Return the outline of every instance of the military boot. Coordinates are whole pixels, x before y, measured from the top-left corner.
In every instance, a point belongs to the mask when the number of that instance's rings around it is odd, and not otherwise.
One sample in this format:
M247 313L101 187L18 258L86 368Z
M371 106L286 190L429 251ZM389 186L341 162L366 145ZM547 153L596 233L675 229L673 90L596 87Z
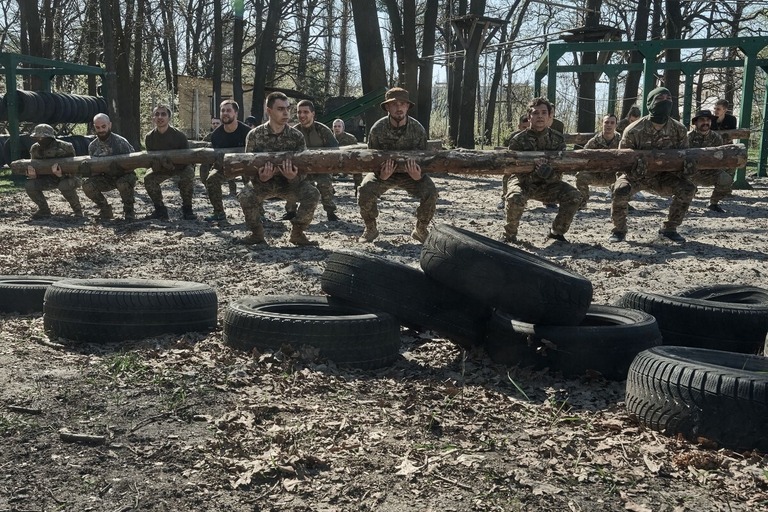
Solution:
M416 225L411 234L412 238L422 243L424 243L428 235L427 224L423 222L417 221Z
M154 212L145 218L148 220L156 219L161 220L169 220L168 211L164 204L160 203L154 205Z
M112 208L109 204L105 204L100 207L99 220L106 221L104 220L109 220L113 219L113 212Z
M197 218L193 211L192 206L190 205L183 205L182 208L182 216L184 220L196 220Z
M134 205L135 204L132 203L128 204L124 204L124 216L125 220L131 222L136 220Z
M318 242L309 240L304 233L303 229L295 225L292 228L290 235L289 240L292 244L299 246L316 246L320 244Z
M365 228L364 231L357 241L362 242L372 242L379 236L379 232L377 228L377 225L375 220L371 221L367 221L365 224Z
M239 240L238 242L247 245L259 245L266 246L267 244L264 234L264 230L263 226L257 226L252 228L252 233L249 235Z
M36 220L45 219L51 217L51 212L48 206L47 205L39 207L37 211L32 214L31 219Z
M62 190L62 194L69 204L72 209L74 217L80 218L84 217L79 197L76 190L67 190L66 192Z

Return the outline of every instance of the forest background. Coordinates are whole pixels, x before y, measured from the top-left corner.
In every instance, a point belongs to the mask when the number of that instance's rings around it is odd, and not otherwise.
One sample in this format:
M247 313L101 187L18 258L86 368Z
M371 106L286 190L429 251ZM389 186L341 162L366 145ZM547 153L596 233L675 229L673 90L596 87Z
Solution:
M358 96L382 87L404 86L417 104L411 113L427 128L431 138L442 139L447 146L471 148L497 144L513 130L533 92L534 68L547 44L583 27L625 40L755 37L767 34L768 1L660 0L237 0L0 0L0 50L104 67L114 131L125 135L137 148L149 127L152 102L178 103L179 75L212 80L206 104L215 105L222 96L222 82L233 82L232 96L242 105L245 98L252 107L239 115L262 117L264 89L284 88L312 98L321 113L329 98ZM607 108L607 77L588 73L558 75L557 117L564 121L567 131L592 131ZM722 97L738 107L741 83L740 69L703 69L695 78L693 109L709 108ZM699 50L666 50L661 61L741 59L737 48L710 48ZM628 72L620 76L617 115L622 116L642 97L640 72ZM102 84L97 77L57 76L53 91L98 95ZM750 126L761 126L764 73L758 73L755 89L756 104ZM674 91L681 91L680 70L667 70L656 80ZM634 52L613 52L608 62L640 62ZM559 63L587 63L593 56L570 54ZM364 120L368 126L381 114L373 108Z

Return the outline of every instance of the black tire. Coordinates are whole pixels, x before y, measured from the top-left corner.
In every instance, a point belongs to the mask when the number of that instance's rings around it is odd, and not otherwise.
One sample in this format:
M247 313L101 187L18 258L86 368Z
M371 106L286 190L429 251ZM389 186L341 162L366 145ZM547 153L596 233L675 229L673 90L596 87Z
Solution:
M745 304L762 305L768 307L768 290L759 287L727 284L718 284L691 288L675 294L679 297L699 299L717 303L732 304Z
M470 301L463 295L455 292L428 277L419 269L365 253L350 251L343 253L334 253L326 260L326 268L321 278L321 289L329 295L392 314L404 325L418 329L430 329L463 347L479 346L484 342L485 326L491 314L491 308Z
M129 279L68 279L52 284L45 294L44 315L44 327L49 336L96 343L141 339L165 334L208 331L216 327L217 313L217 299L215 291L206 284L178 281Z
M321 356L332 360L339 364L365 369L376 369L390 364L398 357L400 344L400 326L396 319L387 313L374 311L325 297L301 296L262 296L242 298L230 304L224 313L223 340L232 347L249 351L256 349L278 350L287 344L297 347L307 345L317 348Z
M638 353L661 343L661 334L654 318L645 312L609 306L593 305L589 309L585 318L578 326L549 326L529 324L515 320L504 313L497 311L489 323L486 351L494 362L508 365L531 366L559 371L566 377L576 377L597 371L609 380L625 380L631 363Z
M592 298L592 285L589 280L537 256L466 230L442 224L432 229L423 246L420 260L421 266L426 274L450 288L467 295L468 299L479 301L485 305L503 310L515 318L530 323L552 325L577 325L584 319Z
M758 449L763 452L768 451L768 438L765 431L768 424L768 358L759 356L687 347L662 346L650 349L639 354L630 367L626 388L626 407L644 425L669 435L684 434L690 441L700 437L715 441L718 445L738 450Z
M642 310L654 316L662 333L664 345L686 346L751 354L761 353L768 328L768 303L732 303L713 300L636 292L627 292L618 302L618 306Z
M0 275L0 312L14 312L24 314L34 313L43 311L44 296L47 289L52 283L62 280L62 277L26 275Z

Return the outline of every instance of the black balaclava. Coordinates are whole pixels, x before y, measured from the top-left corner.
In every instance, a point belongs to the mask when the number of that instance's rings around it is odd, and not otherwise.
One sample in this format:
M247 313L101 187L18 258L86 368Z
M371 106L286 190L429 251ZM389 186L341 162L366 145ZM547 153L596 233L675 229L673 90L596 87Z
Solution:
M646 106L650 114L651 121L658 124L665 124L671 115L673 104L671 99L656 101L657 97L663 94L671 95L670 91L664 87L659 87L654 89L647 95Z

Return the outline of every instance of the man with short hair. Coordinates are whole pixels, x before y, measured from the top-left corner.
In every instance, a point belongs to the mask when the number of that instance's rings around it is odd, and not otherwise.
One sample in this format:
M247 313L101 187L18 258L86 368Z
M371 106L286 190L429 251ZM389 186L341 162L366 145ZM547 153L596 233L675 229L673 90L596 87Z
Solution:
M221 102L219 112L222 123L211 135L211 145L214 149L235 148L241 148L245 147L246 138L251 129L245 123L238 121L239 104L230 98ZM230 192L236 191L235 180L228 180L224 177L224 172L219 163L212 164L213 171L205 182L206 190L214 212L204 219L210 222L223 222L227 221L223 203L222 187L225 182L230 181Z
M113 218L113 211L103 192L118 189L123 205L123 213L126 221L135 221L135 187L137 180L135 169L122 173L116 165L110 174L100 173L92 173L82 186L84 192L99 208L99 220L109 220ZM125 138L112 132L112 124L109 116L102 112L93 117L93 125L97 137L90 143L88 149L90 157L95 158L133 153L134 148Z
M737 118L734 116L728 113L730 104L729 104L728 100L720 99L715 103L714 110L714 115L712 122L711 130L719 131L737 129ZM729 140L725 143L730 143L730 138Z
M345 131L345 122L341 119L335 119L332 125L332 129L335 137L340 147L359 144L357 138L352 134ZM352 175L354 187L355 197L357 197L359 187L362 182L363 177L363 173L354 173Z
M358 242L372 242L380 235L377 226L378 209L377 202L384 192L392 188L404 189L409 195L419 198L420 203L416 211L416 224L411 234L412 238L423 243L429 234L427 228L434 215L438 194L434 183L421 169L413 158L405 161L404 172L396 173L398 164L392 159L385 161L379 170L365 176L359 189L358 204L365 228ZM427 150L427 133L419 122L408 114L409 109L415 105L409 98L408 90L396 87L388 90L380 106L388 115L380 119L372 126L368 138L369 149L388 150Z
M192 204L194 185L194 165L188 164L174 164L168 157L164 157L152 163L151 170L144 176L144 184L146 191L153 203L154 211L146 218L150 219L169 220L167 209L163 202L161 187L162 182L175 177L179 178L178 185L182 203L182 215L184 220L195 220ZM145 136L145 147L148 152L184 149L188 149L188 140L185 134L171 125L171 109L166 105L158 105L153 110L153 119L156 127Z
M581 195L577 189L562 180L562 172L555 171L547 161L542 159L535 163L533 172L524 174L514 174L510 176L506 196L506 221L503 238L506 242L517 243L519 224L528 200L535 199L547 204L559 204L559 210L548 233L548 238L560 242L568 243L564 235L568 230L581 201ZM550 127L554 110L552 103L544 97L533 98L529 106L530 127L514 136L510 142L509 149L515 151L564 151L566 146L563 134Z
M51 164L52 175L37 175L34 167L27 165L27 180L25 184L25 190L30 199L37 205L38 210L32 214L32 219L36 220L51 217L51 212L43 191L58 189L70 205L75 217L83 218L82 207L76 190L81 184L81 179L75 175L64 175L58 161ZM33 130L31 137L35 142L30 149L30 159L51 159L75 157L76 155L73 145L69 142L58 140L52 127L46 124L38 124Z
M311 223L320 195L319 191L293 163L290 158L286 158L279 166L268 162L259 169L257 174L238 196L245 218L246 225L250 228L251 234L240 241L252 245L266 245L262 220L263 203L265 199L275 197L299 202L296 215L291 221L292 225L289 241L298 246L319 245L306 237L304 231ZM288 151L297 152L306 150L305 137L297 130L287 125L290 118L290 104L287 96L280 92L272 92L267 96L266 105L268 121L250 131L246 139L245 152L275 152Z
M614 243L624 241L627 230L628 201L633 193L643 190L649 190L659 195L673 197L667 220L659 231L661 237L681 244L685 240L676 230L682 222L696 191L696 186L687 178L695 172L695 163L691 160L686 160L683 172L658 172L650 175L646 174L646 162L640 157L633 169L627 172L621 171L613 187L612 206L612 221L614 226L608 242ZM685 149L689 147L687 132L682 124L671 117L673 106L672 95L666 87L658 87L648 93L646 104L649 114L639 119L627 127L620 142L619 148L640 150Z
M334 136L333 132L324 124L315 121L315 106L310 100L303 99L297 103L297 115L300 123L292 126L304 135L307 148L338 148L339 144ZM334 190L331 174L325 173L308 174L306 179L313 183L320 192L322 205L326 212L328 221L334 222L339 220L336 212L337 208L334 202ZM286 213L281 220L290 220L296 216L296 202L288 200L285 206Z
M602 124L602 131L598 133L585 144L584 149L617 149L622 136L616 130L617 122L617 118L615 114L608 114L603 117ZM612 186L616 180L616 171L605 172L587 171L581 171L576 174L576 187L582 195L582 200L579 206L579 210L585 208L588 202L589 194L589 185Z
M718 213L726 213L719 204L720 200L731 194L733 183L733 177L724 169L709 169L699 171L689 178L697 186L714 186L708 209ZM693 128L688 134L688 140L690 148L698 148L715 147L723 145L723 139L717 132L711 129L711 125L716 117L708 110L700 110L692 119Z
M624 130L632 123L638 120L642 116L640 109L636 106L632 106L628 112L627 117L623 118L619 121L617 125L616 130L619 134L623 134Z

